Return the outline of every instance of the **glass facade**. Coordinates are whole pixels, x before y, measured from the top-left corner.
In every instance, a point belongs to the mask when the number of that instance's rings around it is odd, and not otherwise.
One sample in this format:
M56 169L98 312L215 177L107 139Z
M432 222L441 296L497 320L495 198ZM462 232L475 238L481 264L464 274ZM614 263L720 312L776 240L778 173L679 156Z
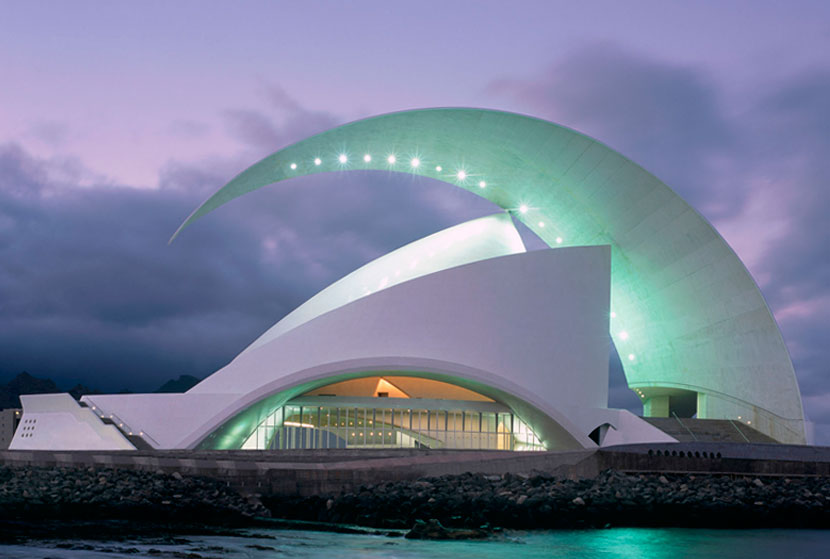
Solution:
M497 450L545 450L540 440L528 425L510 411L486 411L467 409L431 409L353 406L332 402L336 405L308 405L289 403L277 409L261 422L243 445L243 449L277 450L288 449L386 448L474 449Z

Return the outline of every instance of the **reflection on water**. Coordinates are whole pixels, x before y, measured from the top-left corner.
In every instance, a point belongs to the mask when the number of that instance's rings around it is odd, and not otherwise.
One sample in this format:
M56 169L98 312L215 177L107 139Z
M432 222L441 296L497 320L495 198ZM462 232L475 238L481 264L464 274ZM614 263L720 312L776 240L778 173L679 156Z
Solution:
M0 547L0 556L11 559L28 559L48 557L58 559L137 557L170 558L187 556L194 558L271 558L277 554L288 557L353 559L378 557L399 559L432 558L516 559L545 558L635 558L664 559L708 558L797 559L830 556L830 531L762 530L721 530L616 528L604 530L533 532L508 532L498 540L479 542L441 542L408 540L381 536L327 533L285 530L262 530L239 532L240 536L203 536L180 538L174 544L141 540L121 542L40 542L30 545Z

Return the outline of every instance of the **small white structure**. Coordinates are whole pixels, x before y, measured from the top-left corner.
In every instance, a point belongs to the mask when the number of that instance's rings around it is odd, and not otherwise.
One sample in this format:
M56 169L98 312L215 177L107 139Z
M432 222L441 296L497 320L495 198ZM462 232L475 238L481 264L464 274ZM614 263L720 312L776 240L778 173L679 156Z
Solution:
M77 404L67 395L25 396L23 425L12 442L11 449L186 449L379 448L406 447L534 450L591 448L602 442L643 442L675 440L627 411L607 409L609 337L610 253L609 246L573 247L526 252L509 215L501 213L462 224L415 242L370 263L327 288L272 327L227 365L184 394L88 395Z

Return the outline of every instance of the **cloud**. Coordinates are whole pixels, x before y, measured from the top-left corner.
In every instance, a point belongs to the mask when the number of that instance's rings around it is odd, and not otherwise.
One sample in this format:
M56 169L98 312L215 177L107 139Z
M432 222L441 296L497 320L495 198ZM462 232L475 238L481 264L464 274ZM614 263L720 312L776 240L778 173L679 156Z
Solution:
M70 138L70 133L69 128L65 123L54 121L39 121L31 125L28 135L41 142L51 147L58 148L64 146Z
M588 134L624 154L654 173L712 218L732 212L742 204L745 193L739 189L723 189L717 178L728 164L721 155L735 140L718 98L718 92L706 74L700 70L640 56L613 45L600 44L578 50L556 62L539 75L524 79L504 78L492 81L487 89L491 95L514 100L534 114Z
M331 128L341 123L339 118L329 113L307 109L289 95L281 86L264 83L262 87L263 95L268 103L268 109L229 109L224 112L224 119L229 133L254 151L257 157L261 157L296 141Z
M102 181L79 187L80 174L65 171L65 160L37 158L16 144L0 146L0 353L0 379L24 370L68 385L78 381L107 390L148 390L183 373L204 377L223 365L264 330L319 289L379 255L448 226L493 211L492 206L479 199L461 211L445 211L435 203L447 186L425 179L394 180L388 173L350 173L306 177L250 194L201 219L169 246L166 240L194 207L240 170L238 161L215 159L189 164L171 161L160 172L158 189L152 190ZM287 142L308 135L298 115L284 115L281 123L260 115L244 137L252 149L265 149L270 142ZM310 120L308 127L316 127L330 116Z
M817 439L825 444L830 444L830 357L827 345L830 334L827 318L830 314L830 191L830 159L826 158L830 150L830 68L818 68L796 76L761 95L759 101L742 115L738 124L746 138L743 153L749 163L742 179L754 186L752 197L764 203L748 205L727 224L731 228L742 230L746 237L754 236L758 255L751 267L773 312L777 318L790 351L798 377L808 416L817 422Z
M171 122L167 128L168 132L175 137L189 139L200 139L205 137L210 131L210 126L204 123L193 120L179 119Z

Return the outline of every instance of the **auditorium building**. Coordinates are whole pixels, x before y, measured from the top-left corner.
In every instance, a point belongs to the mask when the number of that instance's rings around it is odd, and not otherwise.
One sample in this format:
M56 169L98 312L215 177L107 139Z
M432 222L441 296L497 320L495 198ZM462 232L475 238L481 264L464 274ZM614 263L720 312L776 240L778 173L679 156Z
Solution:
M381 115L337 127L282 149L246 169L200 206L173 236L205 214L250 191L296 177L318 173L376 171L415 174L467 190L494 203L494 213L440 231L381 256L325 288L271 327L226 365L183 394L86 395L78 403L68 394L22 396L23 414L10 448L59 450L424 448L532 451L581 449L630 443L676 441L651 418L725 420L780 443L806 443L802 403L791 360L773 315L745 266L712 225L655 176L607 146L565 127L527 116L481 109L424 109ZM620 357L628 386L642 402L642 415L608 407L609 357L612 343ZM549 248L527 251L515 223L521 222Z

